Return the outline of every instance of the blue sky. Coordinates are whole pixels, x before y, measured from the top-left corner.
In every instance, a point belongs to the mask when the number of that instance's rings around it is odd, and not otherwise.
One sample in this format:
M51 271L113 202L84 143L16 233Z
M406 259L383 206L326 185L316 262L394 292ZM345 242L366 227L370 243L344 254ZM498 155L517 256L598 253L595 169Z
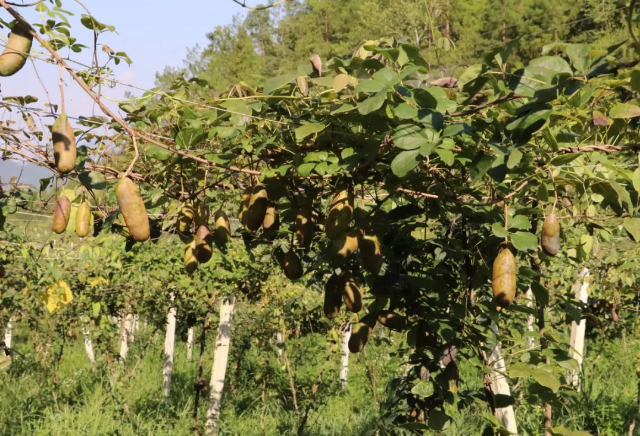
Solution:
M234 14L246 14L246 10L230 0L192 0L181 2L166 0L83 0L84 4L98 21L116 27L116 33L106 33L101 36L99 42L107 45L116 51L125 51L133 61L131 67L124 63L114 67L116 80L143 88L153 88L156 72L162 72L165 66L181 66L188 48L207 44L206 34L217 26L231 23ZM29 61L22 70L14 76L0 79L0 88L2 97L31 94L40 100L31 106L42 108L47 101L47 97L34 71L33 65ZM66 111L70 116L89 115L101 115L100 111L78 86L72 83L69 76L65 75L64 80L69 85L65 91ZM92 32L80 24L81 15L86 12L73 0L63 0L62 8L75 13L69 20L72 28L71 33L82 43L89 46L92 42ZM35 60L38 72L48 90L52 103L57 104L60 100L58 85L58 70L56 66ZM38 179L52 175L48 170L26 164L21 180L27 183L37 184ZM0 160L0 176L5 183L11 176L20 174L21 163ZM124 92L128 89L138 95L142 92L122 86L102 91L106 97L118 100L124 98ZM20 12L33 23L41 23L41 16L31 8L20 8ZM91 62L91 50L79 54L71 53L70 58L87 64ZM19 114L3 114L3 119L19 120ZM7 22L11 18L3 9L0 15ZM248 5L258 4L260 0L247 0ZM36 42L33 49L45 52ZM62 50L61 54L68 56L68 50ZM6 37L7 29L0 29ZM116 108L116 104L112 102L111 107Z

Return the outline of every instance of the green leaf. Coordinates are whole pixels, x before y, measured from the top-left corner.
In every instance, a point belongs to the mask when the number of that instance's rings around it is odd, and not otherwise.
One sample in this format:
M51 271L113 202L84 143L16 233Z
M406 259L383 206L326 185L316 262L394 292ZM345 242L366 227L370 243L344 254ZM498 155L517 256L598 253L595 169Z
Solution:
M395 146L404 150L414 150L432 142L427 136L424 129L417 125L401 125L393 132L393 141Z
M523 230L528 230L532 228L532 225L530 221L526 216L522 215L517 215L510 219L508 224L509 228L513 228Z
M287 74L288 75L283 75L271 78L265 82L263 88L262 92L265 94L270 94L274 91L281 88L291 82L296 80L297 75Z
M623 224L625 229L631 236L635 242L640 242L640 218L625 218Z
M507 163L507 168L512 169L517 166L520 162L523 156L522 152L516 149L514 149L509 156Z
M472 133L475 129L474 127L468 124L464 123L459 124L452 124L447 126L444 130L442 134L443 137L450 137L458 135L464 133Z
M580 153L567 153L569 154L564 154L554 157L551 161L551 165L557 166L561 166L566 165L574 160L579 157L580 157Z
M386 91L385 85L378 81L370 79L363 81L358 83L358 84L355 88L355 92L364 92L368 93Z
M531 250L536 250L538 246L538 238L535 234L528 232L517 232L510 235L510 240L515 248L520 251Z
M514 378L523 377L527 378L531 376L533 372L530 366L523 362L514 362L508 369L508 373L509 377Z
M541 183L538 188L537 193L537 199L542 202L545 202L549 200L548 190L545 184Z
M309 136L315 133L320 132L326 128L326 125L322 123L309 123L301 126L295 129L296 141L300 141Z
M381 91L361 102L358 103L358 109L359 113L363 115L367 115L381 108L385 101L387 96L386 91Z
M542 286L539 282L535 281L531 283L531 289L535 297L536 301L540 306L545 307L549 304L549 293L547 289Z
M429 428L433 430L440 431L444 430L448 425L450 418L446 413L437 409L433 409L429 412L428 419L428 424Z
M95 172L83 172L79 174L78 179L88 190L104 190L107 186L103 175L99 173Z
M591 64L591 51L589 47L585 44L564 44L564 51L570 59L571 63L578 72L586 72L590 68Z
M387 87L392 87L396 85L400 82L400 78L398 73L388 68L383 68L374 73L371 78L376 81L381 83Z
M616 182L612 180L609 183L616 193L618 197L618 201L621 207L625 207L628 213L633 209L633 206L629 192L627 191L625 187Z
M588 234L583 234L585 235L581 235L580 242L582 252L586 255L587 259L592 250L593 244L593 238L592 236Z
M317 164L318 163L304 163L298 167L298 172L301 177L308 177Z
M633 186L636 191L640 193L640 168L638 168L634 171L632 179Z
M146 150L146 155L151 159L155 159L161 161L166 161L174 154L170 151L165 149L158 146L154 144L150 144Z
M400 119L412 119L418 116L418 109L406 103L402 103L394 109L394 114Z
M631 104L623 103L619 103L613 106L609 112L609 117L615 119L628 119L638 117L640 116L640 107Z
M336 92L339 92L346 88L349 83L350 79L349 75L345 74L339 74L334 77L333 83L333 87Z
M509 232L503 228L505 227L500 223L496 222L492 224L492 231L494 235L500 238L504 238L509 236Z
M630 85L633 91L637 92L635 93L640 93L640 70L635 69L631 72L630 81Z
M422 161L422 157L420 154L419 149L415 149L402 152L395 157L391 164L391 170L397 177L401 178L405 177L410 172Z
M550 388L554 393L559 389L561 385L556 376L550 372L543 369L538 369L533 372L532 377L541 385Z
M455 157L454 153L450 150L442 149L443 148L438 148L435 150L445 165L449 166L453 165L455 161Z

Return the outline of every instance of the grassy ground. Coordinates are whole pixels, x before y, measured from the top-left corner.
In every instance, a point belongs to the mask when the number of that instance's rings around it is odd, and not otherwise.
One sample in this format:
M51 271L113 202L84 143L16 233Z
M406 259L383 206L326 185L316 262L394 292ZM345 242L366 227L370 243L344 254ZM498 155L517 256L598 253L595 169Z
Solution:
M152 343L129 386L118 385L111 389L112 378L102 365L93 372L80 341L67 345L60 367L58 386L52 383L53 369L48 373L43 372L25 335L18 325L14 345L26 358L16 358L10 371L0 371L0 436L26 436L55 435L59 436L192 435L192 417L194 401L194 385L197 375L197 357L189 362L186 358L186 346L182 340L177 344L171 396L168 402L162 397L162 336ZM233 342L225 388L220 435L295 435L311 389L325 360L327 345L323 337L310 335L288 343L289 356L295 375L299 401L299 413L294 412L286 369L273 347L243 346ZM634 355L640 344L629 337L626 353L619 338L613 341L587 340L584 387L562 410L554 410L554 425L589 431L592 435L615 436L625 434L634 413L637 395ZM341 391L338 378L339 355L337 349L326 368L315 406L310 412L305 435L355 435L374 434L380 416L379 401L384 400L387 383L402 373L405 365L396 358L388 358L381 348L369 347L367 359L361 354L351 359L349 387L346 392ZM460 412L448 410L455 422L444 432L447 436L481 435L485 422L480 416L487 411L479 406ZM542 435L540 408L519 403L516 410L520 435ZM479 389L482 378L476 371L463 366L460 374L465 382L461 389ZM129 359L121 371L130 372L144 342L138 340L132 346ZM210 373L212 355L209 351L205 357L205 377ZM201 404L199 419L203 422L207 401ZM376 387L375 396L372 392L372 379ZM125 403L129 410L128 418L124 411Z

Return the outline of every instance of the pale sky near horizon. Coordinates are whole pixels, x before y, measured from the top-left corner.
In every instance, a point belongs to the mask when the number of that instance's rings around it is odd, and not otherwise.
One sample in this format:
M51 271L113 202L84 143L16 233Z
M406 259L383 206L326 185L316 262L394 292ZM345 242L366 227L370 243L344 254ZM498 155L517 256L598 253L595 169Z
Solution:
M155 74L164 70L165 66L181 67L188 49L196 45L207 46L206 34L219 25L230 24L235 13L245 15L247 10L230 0L190 0L186 2L163 0L83 0L84 4L98 21L115 27L117 33L106 33L100 36L99 42L107 45L115 51L125 51L133 61L130 67L122 61L117 67L111 63L118 81L148 89L154 86ZM40 100L29 107L43 108L47 101L47 96L38 80L31 62L27 62L23 69L11 77L0 78L0 95L4 97L30 94ZM102 115L99 108L95 107L91 99L65 73L64 80L69 85L65 90L66 112L71 116L81 116ZM75 14L68 18L71 25L71 35L77 37L78 43L90 46L94 35L80 23L81 15L86 12L73 0L63 0L62 8ZM35 59L35 64L46 87L53 104L60 104L59 83L58 67ZM21 181L37 185L38 179L52 175L45 169L26 164ZM0 161L0 177L4 183L12 176L19 174L22 166L20 162ZM112 89L102 89L106 97L117 100L123 99L126 89L139 96L141 91L119 85ZM64 49L59 52L65 57L87 64L91 63L92 49L77 54ZM16 8L32 23L41 23L41 16L31 8ZM20 120L18 112L2 113L2 119ZM0 9L0 18L10 22L11 16L5 11ZM247 5L257 5L260 0L247 0ZM35 41L33 50L45 52ZM7 29L0 29L0 33L7 35ZM118 108L114 102L109 105L112 109ZM73 69L83 69L77 65L71 64ZM52 122L48 117L47 124ZM45 58L49 56L36 55Z

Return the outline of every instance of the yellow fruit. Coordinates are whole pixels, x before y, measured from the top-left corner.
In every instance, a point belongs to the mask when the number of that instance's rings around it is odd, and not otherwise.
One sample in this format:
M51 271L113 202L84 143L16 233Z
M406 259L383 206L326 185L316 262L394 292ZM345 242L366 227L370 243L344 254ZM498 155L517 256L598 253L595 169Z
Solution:
M335 266L339 266L354 252L358 249L358 240L361 233L356 228L344 234L333 242L331 252L333 262Z
M75 166L77 154L75 136L71 125L68 120L67 115L63 112L54 123L52 127L52 135L55 165L57 170L62 174L66 174L72 171Z
M196 270L198 266L198 262L195 254L196 250L196 243L194 238L191 243L186 246L184 258L184 266L186 271L190 274Z
M230 240L231 236L229 219L224 211L218 210L215 215L215 224L214 237L217 244L224 245Z
M375 326L378 317L374 314L368 314L360 320L360 321L353 329L353 331L348 343L349 350L353 353L358 353L364 348Z
M210 216L208 207L205 203L201 201L197 201L195 205L195 214L194 221L196 230L197 229L204 225L204 226L208 225L209 218Z
M313 239L315 227L315 221L313 215L312 208L309 206L301 206L298 210L296 217L295 228L296 235L299 245L303 247L308 247L311 243Z
M358 245L362 259L364 268L371 273L375 275L379 274L382 264L382 259L381 248L377 236L373 235L367 235L361 234L358 243Z
M345 272L340 277L338 287L342 295L347 310L354 313L357 313L361 311L363 304L363 298L361 290L357 284L353 275L349 272Z
M268 204L268 198L266 189L262 186L257 186L253 189L246 212L246 228L253 232L259 229L264 222Z
M194 238L195 244L195 255L199 263L206 263L211 259L212 255L212 246L213 236L209 230L204 224L198 228Z
M150 235L150 230L149 221L143 199L140 195L138 188L128 177L123 177L118 183L116 189L116 198L122 215L128 230L136 241L146 241Z
M60 234L64 232L67 226L71 212L71 204L68 198L64 195L58 199L55 205L53 219L53 226L52 228L55 233Z
M82 238L86 236L89 232L91 224L91 217L92 219L91 210L89 204L84 200L79 207L76 213L75 229L77 236Z
M276 231L279 227L279 217L277 209L274 203L270 202L266 210L266 211L263 223L263 230L268 231L266 230L271 230Z
M10 76L16 73L23 67L27 60L32 44L33 37L30 33L27 27L18 22L14 26L9 35L6 47L0 56L0 77L5 77Z
M328 280L325 286L324 306L324 310L325 316L329 319L334 319L338 315L342 302L342 298L341 291L339 287L340 283L340 278L334 273Z
M296 280L302 277L303 273L302 265L300 260L296 253L292 249L284 255L283 262L283 266L284 272L287 278L291 280Z
M242 226L246 227L247 217L247 210L251 196L252 188L248 187L244 192L241 198L238 218Z
M554 212L546 217L543 223L541 239L541 246L546 253L551 256L555 256L560 250L560 224Z
M353 211L353 195L346 190L339 193L332 201L325 223L325 233L330 239L334 239L338 238L345 233L352 219Z
M184 203L178 221L177 228L178 232L183 234L189 232L195 215L195 210L192 205Z
M395 330L401 330L405 329L407 325L407 321L405 316L400 315L394 312L387 310L383 310L378 313L378 322L388 328Z
M509 248L504 247L500 251L493 264L492 288L493 288L494 301L498 310L508 307L514 301L516 290L516 267L515 258Z

